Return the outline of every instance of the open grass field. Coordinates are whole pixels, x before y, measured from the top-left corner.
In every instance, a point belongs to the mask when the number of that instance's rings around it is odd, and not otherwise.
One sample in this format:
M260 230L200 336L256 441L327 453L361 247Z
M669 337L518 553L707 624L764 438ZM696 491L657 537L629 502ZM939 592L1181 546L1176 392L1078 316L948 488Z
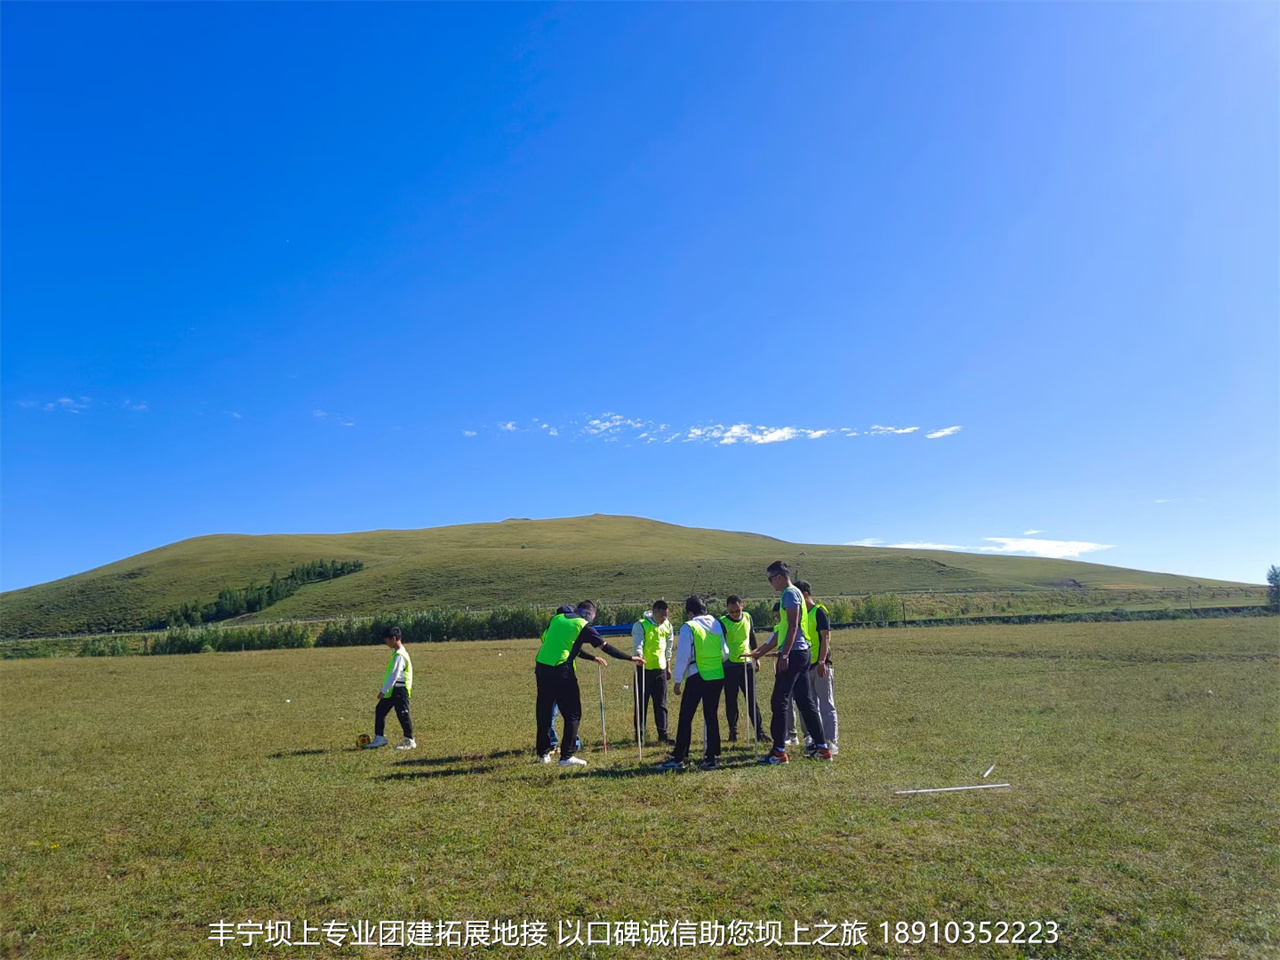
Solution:
M605 672L611 750L600 753L595 669L583 663L585 772L533 765L532 641L414 646L417 752L354 751L354 737L369 728L386 648L347 648L142 658L60 659L0 662L3 812L0 828L5 957L116 958L399 956L534 956L556 952L560 921L650 925L663 921L780 921L783 939L817 939L827 924L866 923L868 946L644 946L567 946L571 956L893 956L1113 958L1271 958L1280 955L1280 630L1268 619L838 632L835 637L841 753L832 766L796 759L788 768L760 769L737 744L726 749L727 770L664 775L637 761L629 725L630 672L616 661ZM322 946L221 946L209 941L211 923L290 920L295 943L307 921L490 921L546 922L550 946L430 946L335 946L313 931ZM1057 923L1056 944L884 944L882 922L935 921L944 941L949 920ZM991 779L1012 788L904 798L895 789L975 784L994 761Z
M378 531L333 535L211 536L182 541L64 579L0 594L0 637L40 637L137 629L190 601L212 602L222 587L241 588L317 559L361 560L363 571L309 586L256 615L259 620L325 618L376 613L401 608L559 603L563 583L574 583L578 594L609 603L650 601L655 597L757 595L767 591L760 573L769 562L783 557L825 597L873 593L992 591L1178 591L1176 599L1160 594L1155 602L1202 605L1249 597L1261 602L1263 590L1245 585L1064 560L866 547L794 544L755 534L691 528L634 517L594 516L549 520L519 520L418 530ZM937 607L945 616L947 603L930 601L913 610L918 617ZM1126 596L1121 603L1141 605L1142 599Z

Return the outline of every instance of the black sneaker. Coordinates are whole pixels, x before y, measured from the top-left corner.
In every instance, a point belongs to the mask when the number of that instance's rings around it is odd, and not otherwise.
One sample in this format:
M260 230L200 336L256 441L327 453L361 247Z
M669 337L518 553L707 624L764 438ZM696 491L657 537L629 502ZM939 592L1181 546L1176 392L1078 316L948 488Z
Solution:
M728 733L728 742L736 742L738 738L736 730L731 729Z
M673 757L668 759L659 765L659 770L672 771L682 771L688 768L685 761Z
M814 759L817 755L819 747L815 742L811 741L806 745L804 752L807 759Z
M714 757L706 757L699 764L700 769L707 771L719 769L718 759Z

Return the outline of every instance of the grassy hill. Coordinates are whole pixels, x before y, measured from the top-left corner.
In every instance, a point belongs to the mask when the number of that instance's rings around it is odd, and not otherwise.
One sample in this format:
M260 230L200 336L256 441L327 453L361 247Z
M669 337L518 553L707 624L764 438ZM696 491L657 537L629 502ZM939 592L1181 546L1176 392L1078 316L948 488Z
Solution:
M216 535L189 539L57 581L0 594L0 636L17 637L134 629L191 599L212 600L220 589L267 581L273 571L283 575L293 566L321 558L364 561L364 571L306 587L260 614L260 619L323 618L412 606L487 606L522 603L548 604L586 597L612 602L645 601L656 596L682 597L688 594L767 596L763 567L773 559L785 558L824 595L969 590L1033 591L1073 587L1148 590L1243 586L1216 581L1070 561L864 547L794 544L760 535L683 527L640 518L598 515L550 520L524 520L413 530L324 535Z

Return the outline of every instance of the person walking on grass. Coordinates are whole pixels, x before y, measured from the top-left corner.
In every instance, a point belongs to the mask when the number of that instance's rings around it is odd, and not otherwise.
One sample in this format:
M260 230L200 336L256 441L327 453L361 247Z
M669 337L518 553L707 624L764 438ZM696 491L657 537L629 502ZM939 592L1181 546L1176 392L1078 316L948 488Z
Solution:
M834 672L832 664L830 641L831 628L829 616L825 606L813 600L810 583L803 580L796 580L793 585L800 590L806 605L806 615L802 627L805 637L810 646L810 682L816 704L820 712L829 750L834 757L838 752L838 719L833 690ZM805 756L813 757L818 746L804 723L804 718L799 717L800 732L805 736ZM788 713L789 720L793 714Z
M595 604L588 599L568 613L558 611L543 634L535 665L535 675L537 687L536 712L537 726L536 743L540 763L551 763L550 732L553 710L557 705L565 722L560 742L561 752L559 763L561 767L582 767L587 762L575 756L578 740L578 730L581 719L581 697L574 666L577 658L593 660L602 667L608 664L603 657L593 656L582 650L582 644L589 643L613 658L643 664L643 658L629 656L606 642L590 624L596 614Z
M389 745L384 733L387 714L394 708L403 732L404 738L395 749L406 750L417 748L413 735L413 727L409 707L413 678L413 670L411 660L402 642L400 627L389 627L384 630L382 640L393 652L378 697L375 713L375 736L365 748L372 749Z
M644 664L636 666L635 695L637 706L635 721L636 734L638 743L647 725L648 704L652 702L658 739L658 743L669 743L668 729L667 682L672 676L671 669L674 641L673 629L668 617L669 605L664 599L652 603L652 608L632 627L633 654L642 658Z
M717 769L720 744L718 710L725 677L724 662L729 655L721 623L707 613L706 603L699 596L691 596L685 602L686 620L681 627L677 644L674 672L676 679L674 691L681 699L677 736L673 755L659 766L665 770L681 770L685 768L692 737L692 722L698 706L702 706L706 740L701 768L705 770ZM682 694L682 685L688 686Z
M738 707L738 692L742 693L748 716L748 725L754 725L757 740L764 740L764 735L756 695L756 675L759 662L746 657L746 652L757 647L751 615L744 610L742 598L736 595L727 597L727 615L719 618L730 656L725 664L725 681L724 690L729 742L737 741Z
M763 645L745 655L757 660L777 648L778 653L771 704L772 712L771 724L772 750L758 761L762 764L776 765L790 762L785 750L787 718L794 697L817 746L814 757L829 762L832 756L826 742L821 716L816 707L808 680L811 653L802 628L806 610L803 594L791 582L788 564L776 560L767 570L769 582L780 594L780 619L774 635Z

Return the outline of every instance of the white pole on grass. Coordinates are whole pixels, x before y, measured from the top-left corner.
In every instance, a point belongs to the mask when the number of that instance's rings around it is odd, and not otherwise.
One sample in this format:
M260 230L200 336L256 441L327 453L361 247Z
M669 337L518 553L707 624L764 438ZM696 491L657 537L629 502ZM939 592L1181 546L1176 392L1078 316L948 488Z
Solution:
M983 789L1006 788L1012 786L1008 783L1002 783L1000 784L987 784L953 787L904 790L895 791L895 795L927 794L930 793L951 792Z

